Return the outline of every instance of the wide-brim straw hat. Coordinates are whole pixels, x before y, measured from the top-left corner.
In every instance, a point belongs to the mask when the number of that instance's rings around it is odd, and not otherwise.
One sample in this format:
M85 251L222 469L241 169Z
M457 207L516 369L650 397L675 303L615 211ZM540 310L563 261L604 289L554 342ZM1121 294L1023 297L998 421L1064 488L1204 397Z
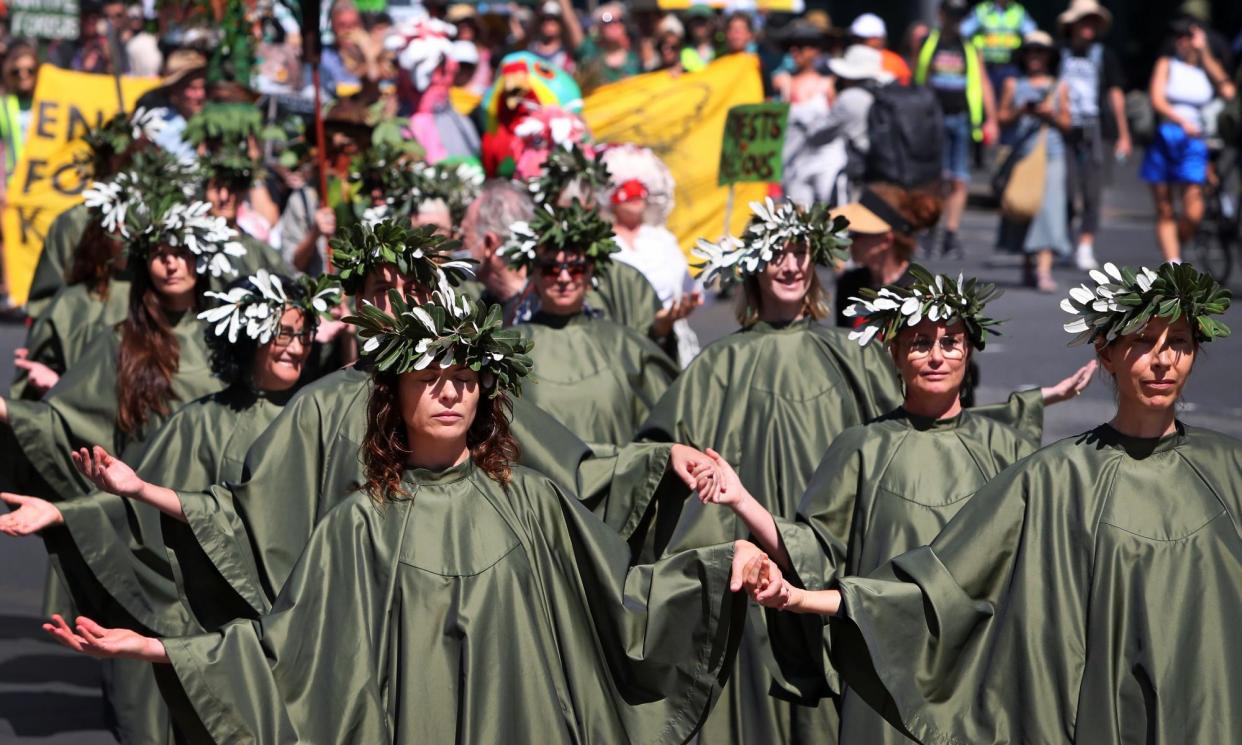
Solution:
M1063 29L1079 21L1089 17L1095 17L1100 19L1103 27L1101 31L1106 31L1112 24L1112 13L1096 0L1073 0L1068 8L1058 16L1058 25Z
M890 83L894 78L893 74L883 69L883 57L881 52L863 44L854 44L847 48L843 56L828 61L828 67L831 72L838 77L846 80L871 80L881 84Z

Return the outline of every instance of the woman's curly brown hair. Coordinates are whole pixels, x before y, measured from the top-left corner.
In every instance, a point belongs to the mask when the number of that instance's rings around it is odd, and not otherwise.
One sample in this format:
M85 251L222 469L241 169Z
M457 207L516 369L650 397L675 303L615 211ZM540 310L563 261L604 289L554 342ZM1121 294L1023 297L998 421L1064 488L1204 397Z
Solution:
M411 454L407 438L407 430L401 412L398 388L398 373L375 374L368 406L368 426L362 447L366 483L363 488L377 503L414 498L402 485L402 476ZM476 467L500 484L507 484L511 477L511 468L519 456L519 450L510 430L512 402L504 391L492 397L481 391L476 417L467 434L467 446Z

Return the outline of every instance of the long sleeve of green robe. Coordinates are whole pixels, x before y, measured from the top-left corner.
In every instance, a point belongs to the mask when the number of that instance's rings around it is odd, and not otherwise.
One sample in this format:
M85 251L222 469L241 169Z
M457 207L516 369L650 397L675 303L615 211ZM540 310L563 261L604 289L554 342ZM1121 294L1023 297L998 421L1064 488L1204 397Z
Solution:
M628 547L614 532L546 478L517 467L507 488L490 480L467 463L444 472L409 471L405 482L413 497L378 507L361 493L348 498L320 523L270 614L255 621L234 623L217 634L165 640L165 648L198 718L217 743L487 743L682 743L693 734L718 692L731 656L744 601L728 591L732 545L679 554L652 565L630 567Z
M74 255L90 219L89 211L84 204L77 204L56 216L50 225L38 260L27 299L26 312L30 318L38 319L50 300L65 284L65 276L72 263Z
M164 419L155 415L142 433L124 433L117 426L117 360L120 344L119 333L98 334L88 345L81 358L40 401L8 400L8 429L19 450L10 457L1 479L4 490L58 500L85 495L92 490L70 460L70 452L76 448L100 445L127 460L136 461L144 445L144 438L152 435ZM222 389L221 382L211 373L202 324L190 313L184 313L172 330L180 346L179 367L172 379L173 407Z
M1242 442L1212 432L1183 426L1166 438L1144 440L1125 436L1107 425L1055 444L1009 467L975 494L931 545L900 555L867 577L841 579L843 619L832 621L834 655L844 680L888 719L925 743L1225 743L1242 739L1237 622L1242 616L1242 537L1238 528L1242 510Z
M524 383L523 396L555 417L578 437L590 444L622 445L629 442L677 374L679 368L650 339L624 326L608 320L588 318L583 314L562 318L541 313L517 328L534 343L530 354L534 365L532 374Z
M80 359L96 335L108 332L127 317L130 283L122 279L113 279L109 284L107 296L102 298L83 285L67 286L58 291L29 330L25 344L30 360L44 364L55 372L62 375ZM27 372L18 369L11 391L12 398L41 398L27 388Z
M279 591L319 520L365 480L359 447L365 436L371 380L367 372L349 368L332 374L303 389L248 450L242 479L198 492L179 492L185 519L206 556L255 613L265 612ZM676 477L665 474L669 456L668 446L634 445L599 456L545 412L521 399L515 399L511 429L519 445L522 463L548 476L578 497L624 536L639 530L653 498L677 489Z
M976 491L1007 466L1032 452L1035 446L1021 433L968 410L951 419L935 421L897 410L873 422L845 431L828 450L801 500L796 521L777 518L777 525L794 570L791 578L812 591L836 587L838 576L866 574L904 551L930 543ZM828 650L821 618L768 612L777 659L790 683L798 686L802 696L810 700L843 692L827 658ZM848 690L843 693L841 709L841 742L900 743L909 741Z

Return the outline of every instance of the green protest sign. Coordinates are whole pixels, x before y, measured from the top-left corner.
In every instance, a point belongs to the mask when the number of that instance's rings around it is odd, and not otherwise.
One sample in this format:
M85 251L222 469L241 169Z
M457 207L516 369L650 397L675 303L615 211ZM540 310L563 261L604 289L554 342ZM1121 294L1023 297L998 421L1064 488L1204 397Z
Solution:
M7 4L10 15L10 33L13 37L70 40L79 38L79 0L10 0Z
M783 103L765 103L736 106L729 110L726 121L718 173L718 182L721 186L745 182L780 182L782 175L782 152L785 138L789 107Z

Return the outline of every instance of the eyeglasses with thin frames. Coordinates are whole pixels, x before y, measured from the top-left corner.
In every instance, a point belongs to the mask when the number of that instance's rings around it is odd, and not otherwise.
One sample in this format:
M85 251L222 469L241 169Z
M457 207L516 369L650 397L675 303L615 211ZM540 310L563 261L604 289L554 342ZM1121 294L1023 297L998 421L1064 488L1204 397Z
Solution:
M965 356L966 346L964 338L960 335L948 335L935 339L924 336L916 336L907 343L907 355L911 358L918 359L928 357L932 352L934 347L939 346L942 356L946 359L960 359Z

